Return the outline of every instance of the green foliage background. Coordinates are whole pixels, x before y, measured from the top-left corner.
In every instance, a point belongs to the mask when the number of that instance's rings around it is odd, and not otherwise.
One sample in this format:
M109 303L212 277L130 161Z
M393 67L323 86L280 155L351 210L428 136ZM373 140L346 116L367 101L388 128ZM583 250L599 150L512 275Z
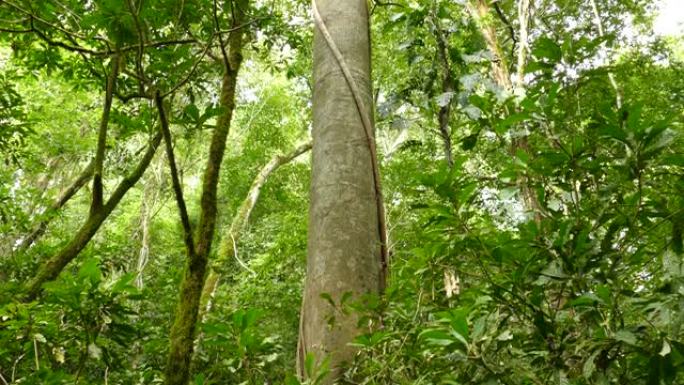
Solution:
M355 384L684 384L684 265L682 238L684 223L684 68L681 37L658 38L651 34L652 5L646 0L596 0L607 33L600 36L588 1L535 0L524 92L514 94L492 81L492 56L464 1L401 1L372 4L373 67L376 95L376 135L380 152L392 254L389 285L383 298L370 298L363 304L343 304L361 315L357 357L346 370L344 381ZM135 47L140 37L131 10L120 1L12 1L0 2L0 286L0 376L5 384L160 384L185 253L165 158L160 154L79 257L49 284L40 300L24 303L18 294L40 265L69 241L88 212L90 185L86 185L60 211L48 208L93 157L111 48ZM221 283L197 336L193 370L194 384L293 384L302 284L305 273L309 160L304 155L270 175L236 249L239 260L220 261ZM260 169L275 155L285 153L308 138L310 122L312 28L306 3L299 1L263 2L250 7L249 44L219 186L219 244ZM122 61L131 71L142 57L146 75L162 91L181 84L168 102L175 149L191 217L198 213L202 166L217 113L221 69L216 48L204 49L213 39L212 1L142 1L139 16L148 32L144 40L165 45L128 50ZM158 124L154 105L147 100L121 98L138 90L134 73L120 77L107 146L105 191L111 190L133 165ZM497 1L500 13L480 22L494 26L513 73L516 53L517 2ZM449 123L455 167L446 164L436 116L446 104L452 108ZM27 250L17 247L36 224L49 218L46 234ZM535 212L526 211L521 192L521 176L540 204ZM449 69L440 65L437 25L445 32ZM456 81L456 90L444 93L441 81L447 70ZM526 135L529 146L511 153L511 140ZM608 74L615 77L624 103L618 108ZM141 247L149 247L148 263L138 272ZM216 16L228 20L229 1ZM326 372L309 361L307 370Z

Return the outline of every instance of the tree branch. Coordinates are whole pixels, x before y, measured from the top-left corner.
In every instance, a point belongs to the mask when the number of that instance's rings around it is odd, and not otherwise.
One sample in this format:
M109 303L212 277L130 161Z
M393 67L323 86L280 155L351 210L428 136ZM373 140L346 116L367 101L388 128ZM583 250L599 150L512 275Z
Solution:
M187 210L186 203L183 196L183 191L178 172L175 159L168 119L163 104L163 98L158 90L155 95L155 102L160 118L160 129L164 139L167 157L168 159L173 188L184 233L184 241L188 255L194 255L195 251L192 230Z
M67 264L71 262L90 241L102 224L116 207L128 191L135 185L149 165L163 136L159 132L149 144L145 153L136 167L121 181L108 200L101 209L89 215L86 221L67 245L40 267L35 277L27 284L25 296L23 300L27 302L36 298L41 292L43 283L53 280L57 277Z
M282 166L287 164L308 151L312 149L312 141L310 140L293 149L290 153L274 156L261 170L253 181L247 195L234 215L230 225L223 235L218 252L218 256L215 264L220 268L225 268L233 257L242 267L247 266L237 257L237 244L249 221L252 212L260 196L261 190L266 183L269 177ZM211 268L207 277L200 303L201 303L199 319L201 321L206 313L210 311L212 306L212 299L219 286L220 276L216 268Z
M168 91L160 96L163 98L174 93L175 92L190 81L190 79L197 69L199 65L207 54L210 48L211 48L211 44L213 40L213 34L208 43L198 58L193 65L189 73L178 83Z
M93 194L91 206L91 213L101 209L103 202L103 167L105 155L107 132L113 99L113 93L119 70L119 57L115 55L112 59L112 66L111 71L107 79L105 98L98 136L97 146L94 164L93 179Z
M516 46L518 42L515 31L512 25L501 9L497 1L493 1L493 6L499 19L505 24L509 32L510 37L513 43L511 50L511 56L516 50Z
M451 71L451 66L449 61L448 48L448 41L435 16L432 17L435 28L436 37L438 48L438 55L442 62L444 75L442 85L442 92L447 93L453 93L456 89ZM449 125L451 114L451 99L445 105L440 107L438 117L440 136L442 137L445 155L449 168L453 168L453 161L451 137L451 131Z
M218 33L219 44L222 55L223 63L227 72L231 72L231 67L226 50L225 49L225 45L223 40L222 35L219 31L220 31L220 26L217 11L217 1L213 0L213 15L215 26L215 28Z
M94 164L92 160L83 170L79 175L72 183L50 207L47 212L49 216L42 220L35 226L31 232L21 243L17 248L19 251L25 251L43 235L49 223L54 216L54 212L61 208L83 187L93 174Z

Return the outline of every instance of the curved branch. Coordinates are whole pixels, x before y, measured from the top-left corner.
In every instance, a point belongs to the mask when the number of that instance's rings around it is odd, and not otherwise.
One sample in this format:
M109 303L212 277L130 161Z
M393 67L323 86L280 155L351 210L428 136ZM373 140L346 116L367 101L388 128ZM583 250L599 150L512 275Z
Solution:
M286 154L274 156L261 170L254 179L248 192L246 197L241 204L233 218L230 225L224 235L218 250L217 264L227 264L233 257L244 268L250 270L244 262L238 258L237 251L237 243L248 223L252 212L260 196L260 192L270 176L281 167L287 164L308 151L312 149L312 141L307 141ZM207 277L205 287L202 295L200 321L206 313L210 311L212 305L211 301L219 285L219 274L216 269L212 268Z

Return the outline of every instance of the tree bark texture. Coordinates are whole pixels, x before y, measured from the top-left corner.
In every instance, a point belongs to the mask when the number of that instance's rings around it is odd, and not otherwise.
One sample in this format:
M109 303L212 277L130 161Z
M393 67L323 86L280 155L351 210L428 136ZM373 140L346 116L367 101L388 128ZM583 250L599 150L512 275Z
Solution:
M48 281L54 280L68 263L72 261L89 242L107 218L117 206L125 195L137 182L142 176L152 160L159 144L161 140L161 134L157 134L152 140L142 158L134 170L121 181L105 204L101 208L90 213L86 221L79 230L72 240L56 255L51 258L43 265L39 269L35 277L28 283L25 298L28 301L35 299L40 293L42 284Z
M317 20L314 37L313 153L309 221L307 271L301 315L298 354L298 370L303 377L303 361L310 352L319 364L326 357L330 358L332 372L326 383L333 383L340 375L340 365L353 358L354 350L348 345L357 334L357 317L342 311L340 301L351 293L353 300L366 293L379 293L382 289L382 251L380 226L381 218L375 166L373 137L369 137L366 126L371 119L372 104L368 7L366 0L353 0L342 2L334 0L315 0L314 15L317 9L321 19ZM335 50L340 52L353 79L347 79ZM323 296L329 294L336 306L332 306ZM327 38L332 38L335 49Z
M492 72L494 80L499 86L507 91L522 94L524 89L524 73L528 49L528 28L530 13L530 4L528 0L518 0L518 9L520 13L518 19L520 24L518 34L520 42L517 55L516 83L512 81L509 66L500 44L495 26L488 17L491 12L488 0L471 0L468 4L469 11L478 24L489 50L495 58L492 62ZM521 191L522 200L526 211L532 214L536 223L541 223L543 209L528 178L523 174L518 174L517 183ZM516 156L517 151L521 150L530 153L527 134L511 139L510 154Z
M503 53L497 34L496 28L489 18L490 12L489 0L472 0L466 4L471 14L478 24L479 29L483 36L489 50L494 57L491 62L493 78L498 85L507 90L512 90L512 84L509 71L507 58Z
M188 250L188 257L181 284L179 301L170 334L170 346L165 373L165 385L187 385L190 375L190 367L194 346L194 340L205 277L217 220L217 191L220 169L224 154L228 135L235 106L235 98L237 78L242 61L242 50L245 38L244 28L238 28L229 34L228 51L224 56L224 64L225 70L222 82L220 101L223 112L218 118L216 127L212 136L207 164L204 172L200 208L200 215L194 250ZM234 8L230 10L233 17L231 28L244 25L246 8L249 4L248 0L238 0L231 3Z
M447 93L454 93L456 89L456 85L453 78L449 58L447 37L439 24L440 22L437 17L433 17L433 21L435 28L435 33L438 49L437 54L442 64L443 69L442 92ZM445 157L449 168L453 168L452 138L450 126L451 110L451 98L445 105L440 107L438 114L439 131L442 138Z
M111 60L112 60L110 73L107 78L104 105L98 134L97 147L94 161L93 182L91 209L92 214L101 209L104 203L103 192L103 175L107 133L115 88L119 70L119 55L114 55Z

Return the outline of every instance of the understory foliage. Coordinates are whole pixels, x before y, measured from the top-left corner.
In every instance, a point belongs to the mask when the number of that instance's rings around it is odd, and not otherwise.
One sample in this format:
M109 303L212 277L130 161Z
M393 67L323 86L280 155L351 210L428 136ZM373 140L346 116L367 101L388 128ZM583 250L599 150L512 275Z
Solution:
M659 37L651 31L656 8L646 0L426 1L370 2L376 130L389 232L390 265L387 289L382 297L369 296L361 303L331 303L330 312L356 312L359 316L358 351L340 383L364 384L684 385L684 43L681 36ZM227 37L232 1L0 0L0 236L0 384L162 384L186 253L167 159L161 146L145 171L82 251L34 300L26 301L25 286L44 263L71 242L91 210L92 175L61 205L55 205L95 158L108 78L117 59L119 67L105 147L104 198L135 168L161 123L150 90L164 94L178 171L191 218L197 218L209 140L225 107L219 99L223 66L221 47ZM209 263L219 277L215 291L200 311L192 361L191 384L321 384L330 368L306 358L307 381L294 377L306 256L310 173L309 155L299 156L271 173L239 233L230 228L260 171L275 156L286 154L308 139L310 130L312 25L307 1L254 1L246 11L244 63L238 79L236 105L219 180L217 230ZM509 88L496 80L496 68L523 80ZM529 12L528 26L521 25L521 12ZM39 235L27 245L26 238L42 227ZM500 53L492 52L492 30ZM476 13L484 3L487 15Z

